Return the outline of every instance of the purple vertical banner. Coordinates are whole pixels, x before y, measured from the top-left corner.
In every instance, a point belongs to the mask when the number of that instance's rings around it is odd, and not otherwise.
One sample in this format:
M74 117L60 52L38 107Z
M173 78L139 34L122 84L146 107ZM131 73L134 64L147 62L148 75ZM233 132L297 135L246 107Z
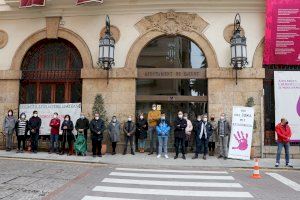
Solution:
M276 64L283 65L300 65L300 0L266 0L266 19L265 38L264 59L263 63L266 65Z

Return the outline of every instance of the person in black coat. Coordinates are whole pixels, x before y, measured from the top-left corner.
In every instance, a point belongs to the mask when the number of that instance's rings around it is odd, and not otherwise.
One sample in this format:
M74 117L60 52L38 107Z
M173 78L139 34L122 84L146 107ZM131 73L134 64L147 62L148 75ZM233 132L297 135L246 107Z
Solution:
M64 120L62 123L61 127L62 133L62 145L60 155L63 155L65 152L65 147L66 141L68 144L68 155L72 155L73 153L73 147L74 137L73 132L74 126L72 121L70 115L65 115Z
M139 118L136 124L136 128L135 137L138 138L138 144L140 153L144 153L145 151L145 145L147 137L148 126L148 122L147 121L144 117L144 115L142 112L139 116Z
M99 113L95 113L94 118L90 123L90 129L92 136L92 147L93 157L96 157L97 154L100 157L102 157L102 155L101 151L102 147L103 133L105 129L104 121L99 117Z
M85 140L87 141L87 134L89 127L89 120L85 117L84 113L81 113L80 116L79 120L78 118L75 125L75 128L78 132L83 133L84 133Z
M206 114L204 114L202 118L201 118L200 114L197 118L197 120L194 125L195 134L196 148L195 154L192 159L197 159L200 152L203 152L203 159L206 160L206 156L208 152L208 143L213 131L213 128L210 122L208 122L208 119Z
M186 159L185 154L185 137L186 137L185 133L185 129L187 126L187 122L183 117L183 112L181 111L178 112L178 116L176 119L174 123L174 128L175 144L175 148L176 154L174 158L175 159L177 159L179 154L179 150L181 147L182 157L184 159Z
M41 118L38 117L38 113L37 111L33 111L33 115L29 120L28 125L29 131L30 129L31 145L31 150L33 153L37 153L38 146L39 132L41 125Z

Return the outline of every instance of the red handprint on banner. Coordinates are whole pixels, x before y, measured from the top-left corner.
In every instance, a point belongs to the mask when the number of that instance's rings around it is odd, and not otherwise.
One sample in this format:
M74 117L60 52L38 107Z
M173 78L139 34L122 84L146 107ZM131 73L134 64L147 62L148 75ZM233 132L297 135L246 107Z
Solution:
M243 151L247 149L248 147L248 136L247 132L244 136L244 134L241 130L240 133L238 130L236 135L235 133L234 136L238 143L238 146L234 147L231 148L233 149L237 149Z

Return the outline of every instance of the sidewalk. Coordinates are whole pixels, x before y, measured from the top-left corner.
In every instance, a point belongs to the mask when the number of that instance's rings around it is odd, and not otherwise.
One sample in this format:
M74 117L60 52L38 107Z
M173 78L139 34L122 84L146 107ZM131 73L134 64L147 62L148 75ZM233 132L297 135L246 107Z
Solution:
M129 155L131 154L124 155L118 154L113 156L109 154L104 155L102 158L94 158L89 155L84 157L82 156L69 156L65 155L49 154L46 152L39 152L36 154L25 152L27 153L18 153L18 154L14 151L8 152L1 150L0 153L0 158L32 159L42 160L59 161L79 162L86 163L91 163L106 164L117 165L140 166L152 166L160 167L164 166L181 167L211 167L218 168L222 167L227 168L252 168L254 164L254 160L246 161L237 160L227 159L229 160L218 159L215 157L210 157L206 160L201 159L193 160L191 158L194 154L188 154L186 160L179 158L175 160L173 158L173 154L170 154L170 159L161 158L157 159L155 155L148 156L145 152L145 154L136 153L136 155ZM261 168L274 168L275 160L271 158L260 159L259 164ZM294 159L290 161L294 168L295 169L300 170L300 159ZM286 169L283 164L285 163L283 159L280 169Z

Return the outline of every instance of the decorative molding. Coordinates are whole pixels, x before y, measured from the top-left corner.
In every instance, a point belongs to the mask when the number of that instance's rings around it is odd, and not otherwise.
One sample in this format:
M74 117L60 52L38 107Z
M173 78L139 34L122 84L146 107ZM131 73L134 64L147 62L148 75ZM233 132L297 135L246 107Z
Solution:
M230 24L228 25L224 28L223 35L224 39L229 43L230 43L230 40L233 35L234 29L234 24ZM244 36L245 36L245 32L243 28L241 27L240 26L241 30L241 35Z
M0 30L0 49L5 47L8 41L8 35L4 30Z
M196 14L191 14L183 12L175 12L171 10L166 13L161 12L150 16L146 16L135 25L141 35L151 31L158 31L168 35L172 35L179 34L183 32L194 32L200 34L203 32L206 27L207 27L208 23L201 18L201 17Z
M119 41L120 37L120 32L119 28L113 25L110 26L110 31L112 35L115 40L115 44L116 43ZM104 36L106 28L107 27L103 27L101 30L100 35L100 37Z
M52 39L57 39L58 37L58 31L61 18L62 17L46 17L46 32L47 38Z
M265 38L264 39L263 37L257 46L253 57L252 66L254 68L262 68L263 66L263 56L264 50Z

